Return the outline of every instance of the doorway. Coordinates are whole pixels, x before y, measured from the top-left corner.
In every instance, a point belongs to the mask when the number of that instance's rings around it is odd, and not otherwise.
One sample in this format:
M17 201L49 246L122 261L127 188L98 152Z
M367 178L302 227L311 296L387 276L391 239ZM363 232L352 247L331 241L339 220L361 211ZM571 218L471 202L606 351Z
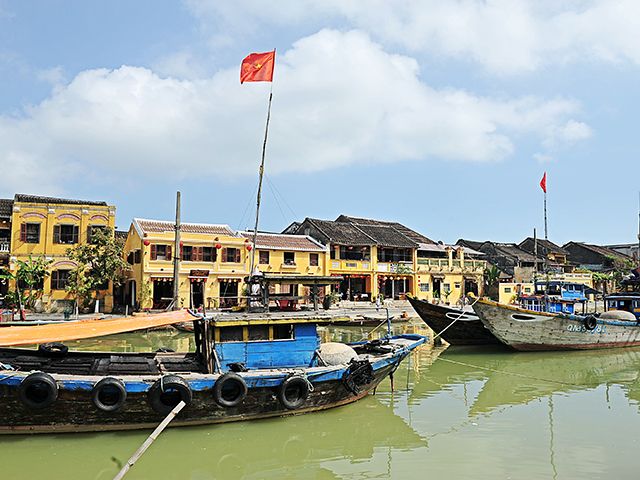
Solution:
M204 306L204 282L200 281L191 281L190 304L190 309L196 310Z
M436 299L440 299L441 297L441 285L442 279L438 278L433 278L433 298Z

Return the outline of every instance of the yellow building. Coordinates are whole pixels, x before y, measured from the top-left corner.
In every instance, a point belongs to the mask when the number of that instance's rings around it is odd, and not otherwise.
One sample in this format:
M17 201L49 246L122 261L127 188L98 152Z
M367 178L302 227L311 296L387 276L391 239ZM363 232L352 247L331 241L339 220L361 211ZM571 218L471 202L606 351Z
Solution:
M465 252L474 252L467 248L442 245L399 223L352 217L341 215L334 221L306 218L302 223L293 223L284 232L311 236L330 249L329 274L344 277L336 289L343 299L357 301L374 301L379 295L385 298L402 299L407 293L424 299L455 303L466 293L482 294L484 269L487 262L465 258Z
M8 267L11 272L15 273L18 261L26 261L31 257L43 257L50 262L50 275L44 280L42 301L45 309L58 310L68 307L75 299L65 290L69 271L77 265L65 256L68 249L78 244L89 242L93 229L102 228L115 229L115 208L102 201L94 201L74 200L30 195L16 194L12 203L12 209L10 231L10 253ZM114 303L110 288L100 293L104 303L103 309L109 313Z
M252 256L254 252L252 232L236 232L227 225L182 223L180 228L179 265L179 306L194 308L226 308L245 303L247 293L244 280L249 274ZM124 293L124 304L140 309L165 308L173 301L173 278L175 254L175 231L173 222L142 219L134 219L129 230L125 246L125 255L132 268ZM327 267L327 251L314 240L287 235L259 233L257 240L257 248L255 252L255 265L262 273L274 273L312 275L323 275ZM298 296L304 292L289 292ZM283 290L273 293L287 293Z

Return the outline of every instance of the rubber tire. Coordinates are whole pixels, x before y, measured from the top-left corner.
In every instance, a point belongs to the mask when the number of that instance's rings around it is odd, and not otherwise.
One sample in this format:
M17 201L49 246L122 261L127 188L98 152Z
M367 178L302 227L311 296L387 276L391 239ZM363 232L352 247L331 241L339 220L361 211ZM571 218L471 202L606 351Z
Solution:
M58 398L58 387L56 382L51 375L43 372L34 372L23 379L18 388L18 396L23 405L31 409L37 410L46 408L52 405ZM44 385L47 389L46 395L43 399L39 400L30 397L30 389L39 384Z
M92 389L92 402L97 409L104 412L114 412L122 408L126 402L127 394L126 388L124 384L121 380L111 377L106 377L97 382ZM119 399L113 405L104 403L100 399L100 390L106 386L113 386L119 391Z
M284 407L290 410L294 410L303 406L309 395L309 386L307 380L301 376L290 376L283 381L278 391L278 398ZM300 395L294 400L287 398L287 391L293 388L299 388Z
M52 357L62 357L67 354L69 350L67 346L61 343L57 342L53 342L49 343L41 344L38 347L38 352L46 355Z
M244 401L248 392L248 388L243 378L239 375L233 372L228 372L219 377L214 385L213 392L215 402L222 407L227 408L231 408L237 406ZM239 384L240 394L234 399L230 400L223 398L223 390L226 384L229 384L230 382Z
M597 326L597 318L592 315L588 315L588 316L584 318L583 323L586 330L590 331L594 330Z
M184 401L187 407L192 402L193 396L192 392L187 381L181 377L176 375L166 375L154 383L149 390L147 395L148 401L151 407L155 412L166 416L180 402L170 403L165 403L162 397L169 389L174 390L178 392L180 396L180 400Z

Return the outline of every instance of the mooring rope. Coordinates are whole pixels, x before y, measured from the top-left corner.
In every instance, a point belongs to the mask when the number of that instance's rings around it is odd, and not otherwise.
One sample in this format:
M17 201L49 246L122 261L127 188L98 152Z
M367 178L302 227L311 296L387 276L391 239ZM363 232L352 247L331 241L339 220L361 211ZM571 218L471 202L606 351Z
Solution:
M477 365L467 363L444 358L441 355L436 361L443 361L463 366L470 367L502 374L514 376L531 380L535 380L544 382L553 383L565 386L582 387L586 386L583 384L571 383L554 380L522 374L513 372L509 372L488 367L484 367Z
M432 340L434 340L437 338L461 318L467 314L468 313L464 311L464 306L460 314L446 327L434 336ZM473 307L477 301L481 298L479 297L469 306Z

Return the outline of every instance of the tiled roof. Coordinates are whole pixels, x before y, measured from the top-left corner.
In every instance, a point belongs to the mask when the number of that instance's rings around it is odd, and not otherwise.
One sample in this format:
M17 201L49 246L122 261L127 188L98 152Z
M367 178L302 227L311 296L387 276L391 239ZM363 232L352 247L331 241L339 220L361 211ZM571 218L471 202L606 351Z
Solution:
M238 236L228 225L207 224L185 223L181 223L181 232L186 233ZM143 233L159 233L174 232L174 222L157 220L141 219L137 218L133 220Z
M364 233L373 238L376 244L377 245L385 247L408 248L414 248L417 246L415 242L391 226L385 225L357 225Z
M569 253L568 251L556 244L548 240L542 239L535 239L532 237L528 237L522 241L519 245L520 248L524 248L521 246L526 242L532 245L534 241L538 243L538 247L540 247L548 252L561 254L564 255L568 255Z
M104 201L92 201L72 199L67 199L51 197L41 196L22 194L16 194L14 198L14 202L36 203L53 204L87 205L107 206L107 203Z
M10 218L12 214L13 204L13 200L11 199L0 199L0 217L3 218Z
M536 257L533 255L521 249L514 243L504 243L488 242L494 245L496 250L505 254L505 255L514 257L521 261L528 262L536 262Z
M623 259L632 259L629 256L607 247L581 242L569 242L562 247L566 248L568 244L574 243L605 257L613 257Z
M461 245L470 248L474 250L479 250L483 243L486 243L483 241L476 241L464 239L460 238L456 243L457 245Z
M423 243L430 243L435 244L436 242L421 234L397 222L386 221L341 215L335 220L338 222L345 222L357 225L358 226L383 226L390 227L413 241L413 245Z
M125 240L128 236L128 231L124 231L116 230L115 233L115 238Z
M325 247L318 243L308 236L268 233L258 232L256 243L256 248L279 250L321 252L325 252ZM238 232L244 237L253 240L253 232Z
M368 246L375 245L374 239L367 235L360 229L356 226L348 223L342 223L331 221L307 218L306 220L315 227L329 239L333 243L341 245L360 246Z

